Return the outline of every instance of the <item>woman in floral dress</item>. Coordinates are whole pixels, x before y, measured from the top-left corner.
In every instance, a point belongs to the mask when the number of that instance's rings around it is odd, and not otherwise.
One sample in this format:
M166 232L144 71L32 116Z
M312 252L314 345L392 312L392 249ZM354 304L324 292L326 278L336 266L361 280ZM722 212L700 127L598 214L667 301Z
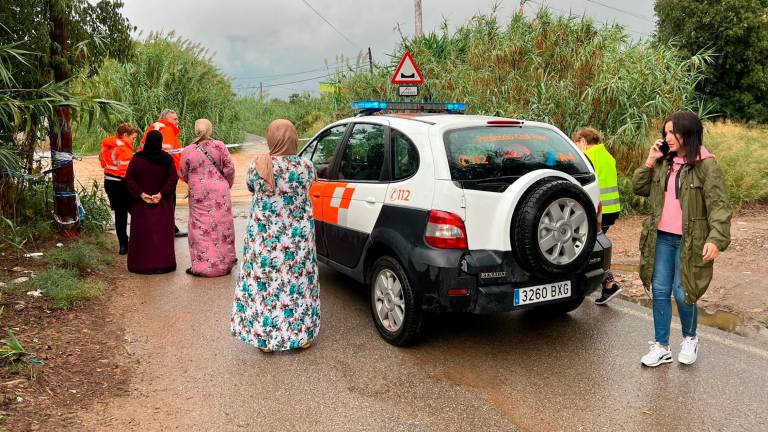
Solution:
M213 126L208 119L198 119L195 123L195 140L183 150L181 158L181 173L189 185L189 217L188 226L191 267L185 271L195 276L216 277L229 274L236 261L234 226L230 193L230 189L234 181L235 169L226 146L220 141L211 139Z
M259 155L250 166L247 178L248 187L254 194L244 241L244 259L240 266L240 275L236 285L231 324L232 333L242 341L256 346L265 352L280 351L308 347L318 335L320 324L320 307L313 210L309 195L309 189L315 178L314 168L311 162L296 155L298 141L295 127L289 120L276 120L268 126L267 137L269 154Z

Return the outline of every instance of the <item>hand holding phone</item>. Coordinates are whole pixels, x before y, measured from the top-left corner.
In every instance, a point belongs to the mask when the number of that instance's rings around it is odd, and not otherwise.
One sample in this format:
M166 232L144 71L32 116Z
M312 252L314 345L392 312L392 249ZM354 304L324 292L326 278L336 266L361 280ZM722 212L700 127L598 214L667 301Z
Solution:
M659 151L663 154L661 155L666 155L669 153L670 149L669 145L666 140L663 140L659 146L658 147Z

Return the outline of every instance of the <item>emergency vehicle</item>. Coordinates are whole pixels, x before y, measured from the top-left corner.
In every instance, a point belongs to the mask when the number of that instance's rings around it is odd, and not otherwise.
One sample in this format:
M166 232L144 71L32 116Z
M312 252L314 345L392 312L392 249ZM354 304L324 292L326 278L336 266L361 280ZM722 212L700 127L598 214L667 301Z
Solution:
M611 259L611 242L600 232L600 191L592 166L567 135L550 124L505 118L462 114L465 104L366 101L353 103L359 115L330 124L309 141L300 154L312 160L319 178L310 191L315 213L318 260L368 287L372 318L383 339L397 346L413 343L421 331L425 311L491 313L537 308L548 313L567 313L579 307L585 296L599 287ZM400 114L388 111L416 111Z

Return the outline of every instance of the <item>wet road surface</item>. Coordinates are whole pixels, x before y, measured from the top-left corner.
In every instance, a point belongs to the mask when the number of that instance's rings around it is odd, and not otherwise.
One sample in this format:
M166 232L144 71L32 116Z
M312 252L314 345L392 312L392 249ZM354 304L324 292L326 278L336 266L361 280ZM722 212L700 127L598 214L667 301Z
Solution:
M176 240L178 269L175 273L158 276L129 275L110 309L128 330L126 349L139 361L130 396L105 401L81 416L81 430L123 431L190 430L199 431L261 430L480 431L511 430L536 431L623 431L712 430L767 431L768 423L768 350L755 342L711 328L700 328L701 352L696 365L667 364L654 369L642 368L639 361L653 335L650 310L618 299L602 309L588 300L574 314L547 320L523 313L482 316L438 316L429 323L423 342L412 348L395 348L381 340L372 324L364 288L321 265L322 325L317 343L305 352L265 355L229 336L229 316L233 300L235 275L214 279L196 278L183 273L189 262L187 240ZM245 221L245 212L237 209L236 228L241 239ZM680 329L674 323L672 342L674 355L679 351ZM180 208L176 217L182 217L186 209Z

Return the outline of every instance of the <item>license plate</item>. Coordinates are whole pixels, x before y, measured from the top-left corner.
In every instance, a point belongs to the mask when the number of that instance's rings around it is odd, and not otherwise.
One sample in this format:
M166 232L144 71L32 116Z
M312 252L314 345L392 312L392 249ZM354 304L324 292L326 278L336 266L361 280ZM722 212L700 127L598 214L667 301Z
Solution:
M571 281L565 281L563 282L558 282L542 285L515 289L514 294L514 305L516 306L547 301L555 299L566 298L571 296Z

